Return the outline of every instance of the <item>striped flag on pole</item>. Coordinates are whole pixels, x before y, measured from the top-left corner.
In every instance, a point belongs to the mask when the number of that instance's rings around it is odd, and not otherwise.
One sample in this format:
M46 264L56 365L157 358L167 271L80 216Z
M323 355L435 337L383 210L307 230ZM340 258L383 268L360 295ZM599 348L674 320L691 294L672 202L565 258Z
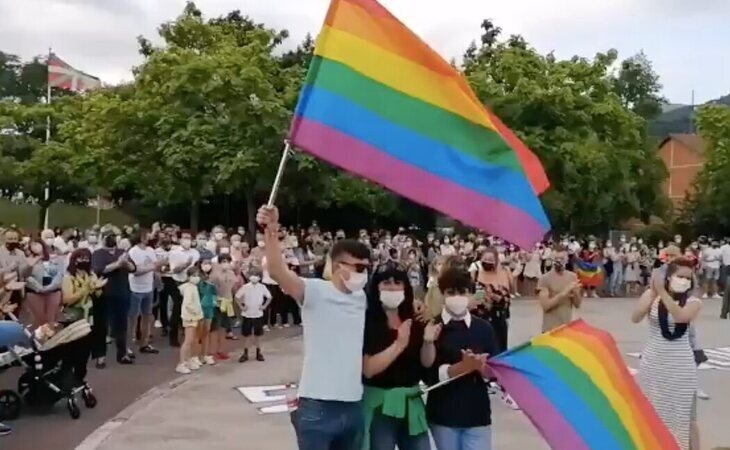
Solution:
M101 87L101 82L99 78L92 76L74 68L56 56L55 54L51 53L48 60L48 81L49 87L55 87L78 92L95 89Z

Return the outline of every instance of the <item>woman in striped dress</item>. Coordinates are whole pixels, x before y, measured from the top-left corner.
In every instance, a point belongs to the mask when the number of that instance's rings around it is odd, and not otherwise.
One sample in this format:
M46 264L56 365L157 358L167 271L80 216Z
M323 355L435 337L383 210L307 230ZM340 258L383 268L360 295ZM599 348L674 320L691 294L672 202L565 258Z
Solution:
M693 286L692 262L680 257L669 264L665 277L656 276L652 287L643 294L632 316L632 322L637 323L648 317L650 331L648 341L642 353L640 368L640 383L645 394L662 420L675 437L683 450L699 450L699 432L696 421L696 395L698 387L698 376L693 353L690 343L688 329L690 324L697 316L701 307L701 300L691 294Z

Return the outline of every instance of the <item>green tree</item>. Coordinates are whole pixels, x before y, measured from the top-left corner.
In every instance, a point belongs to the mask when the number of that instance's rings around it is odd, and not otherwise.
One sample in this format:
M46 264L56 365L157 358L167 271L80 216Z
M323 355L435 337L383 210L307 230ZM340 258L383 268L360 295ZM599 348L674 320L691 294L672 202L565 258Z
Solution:
M0 180L8 195L20 192L35 199L40 206L38 227L42 226L46 211L55 201L62 200L66 202L84 202L88 197L84 184L77 179L72 163L73 154L62 138L57 135L55 126L63 121L62 113L66 103L76 101L72 96L51 105L39 104L26 104L11 102L0 102L0 127L4 130L3 137L0 141L0 157L3 162L3 174ZM51 141L45 142L45 136L48 120L54 125ZM49 198L45 198L46 187L49 191Z
M690 197L682 218L691 225L699 233L717 234L730 232L730 171L730 107L722 105L708 105L699 109L696 118L699 133L707 143L706 161L696 181L694 194Z
M662 87L660 83L658 74L654 71L651 63L645 53L641 52L621 62L620 69L614 80L614 89L620 97L624 105L645 119L650 120L662 113L662 106L667 100L660 95Z
M108 93L89 97L84 108L100 123L80 126L84 131L76 141L76 146L93 148L93 158L78 159L79 164L88 168L98 164L117 165L123 170L105 169L95 174L96 186L103 186L110 177L120 187L132 185L145 199L164 205L183 203L190 205L190 228L197 229L199 206L211 195L243 191L250 211L255 211L255 193L260 179L271 179L288 117L279 90L279 67L271 52L274 43L282 35L235 14L208 22L193 3L188 3L179 19L159 27L165 46L157 48L140 38L140 50L147 58L136 70L135 80L127 95ZM69 127L67 134L73 135L76 129Z
M645 121L625 103L615 89L615 80L610 70L617 57L615 50L597 54L593 59L574 57L568 60L558 60L553 54L541 55L519 35L500 41L500 29L487 20L483 24L482 46L470 48L464 58L464 72L477 95L503 119L540 158L547 171L552 187L542 198L555 230L579 232L602 232L628 218L662 213L663 203L657 190L662 178L661 165L645 137Z

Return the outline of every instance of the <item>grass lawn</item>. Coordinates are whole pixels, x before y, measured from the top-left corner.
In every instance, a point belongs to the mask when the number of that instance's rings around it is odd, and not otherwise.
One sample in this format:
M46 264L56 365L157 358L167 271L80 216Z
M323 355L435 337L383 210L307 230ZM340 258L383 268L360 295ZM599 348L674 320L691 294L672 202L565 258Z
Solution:
M49 210L49 227L64 226L73 226L83 229L88 228L96 223L96 209L84 206L54 203ZM0 224L6 226L15 225L26 231L34 231L38 229L39 206L29 204L15 204L6 199L0 199ZM101 224L110 223L117 225L133 224L136 219L119 210L115 209L101 210Z

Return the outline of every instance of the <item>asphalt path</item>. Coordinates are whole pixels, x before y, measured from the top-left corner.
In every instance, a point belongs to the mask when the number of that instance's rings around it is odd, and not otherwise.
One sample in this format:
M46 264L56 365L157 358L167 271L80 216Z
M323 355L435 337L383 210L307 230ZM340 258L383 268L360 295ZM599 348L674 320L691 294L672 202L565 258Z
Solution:
M153 388L173 382L181 377L174 370L178 357L178 349L168 346L166 338L158 337L152 342L161 352L157 355L137 354L136 364L125 366L117 364L114 358L115 351L113 345L109 345L109 356L106 369L99 370L90 362L88 380L98 400L98 405L93 409L84 408L82 400L79 402L82 415L78 420L71 419L62 401L48 411L24 411L19 420L7 423L13 427L13 434L0 438L0 449L5 450L51 449L58 450L73 450L84 438ZM15 388L22 371L20 367L13 367L0 374L0 389ZM300 327L272 331L267 335L267 339L291 336L300 332ZM237 358L241 341L227 341L228 349Z

